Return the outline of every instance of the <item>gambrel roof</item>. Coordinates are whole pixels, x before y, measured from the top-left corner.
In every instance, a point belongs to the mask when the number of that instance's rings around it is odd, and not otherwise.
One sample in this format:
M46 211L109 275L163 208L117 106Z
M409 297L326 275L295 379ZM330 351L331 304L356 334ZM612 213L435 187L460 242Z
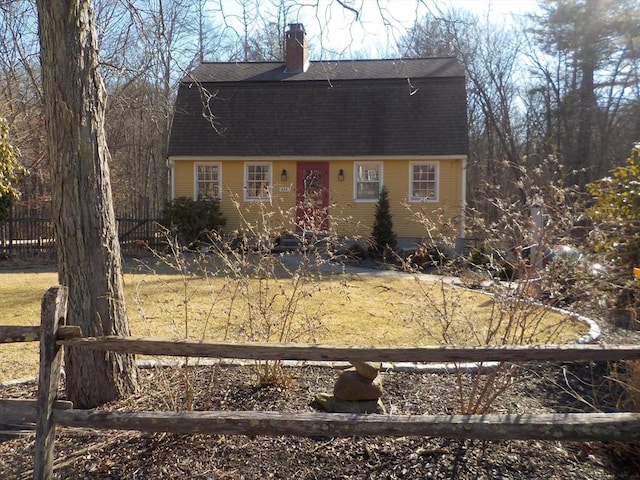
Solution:
M169 145L169 156L321 156L326 157L420 155L466 155L468 151L468 133L464 68L454 57L413 59L326 61L309 62L306 71L290 71L284 62L204 63L180 81Z

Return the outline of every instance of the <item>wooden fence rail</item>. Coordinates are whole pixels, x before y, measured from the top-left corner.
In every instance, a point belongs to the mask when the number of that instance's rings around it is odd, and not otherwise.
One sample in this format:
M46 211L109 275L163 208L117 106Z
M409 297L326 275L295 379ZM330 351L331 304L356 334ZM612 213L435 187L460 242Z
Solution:
M28 326L2 326L0 329L0 343L6 343L25 342L38 341L40 337L40 327Z
M564 345L517 345L461 347L454 346L392 347L363 347L299 344L210 342L186 340L170 340L164 339L106 336L98 337L69 338L58 340L58 345L81 347L122 353L167 356L225 358L257 360L347 361L352 360L383 362L451 363L462 362L485 362L502 361L515 363L533 361L596 361L619 360L640 360L640 345L590 345L586 344Z
M60 409L55 411L54 419L57 424L78 427L156 432L275 436L282 435L346 437L361 436L426 436L461 439L468 438L488 440L539 440L590 441L594 440L625 441L640 440L640 414L630 413L517 414L463 415L376 415L325 413L321 412L289 413L264 411L118 412Z
M490 362L639 360L640 345L556 345L476 347L437 346L419 347L355 347L320 345L278 344L239 344L182 340L109 337L84 338L77 327L65 326L67 289L63 287L53 287L43 296L41 327L0 327L0 343L7 341L3 337L13 341L40 340L40 365L37 402L26 400L0 400L0 423L6 419L20 419L37 422L34 465L34 478L52 478L55 425L61 426L158 432L218 434L324 436L430 436L463 439L501 440L626 441L640 440L640 413L599 413L475 415L373 415L314 412L296 413L252 411L160 412L117 412L74 409L70 402L58 401L56 397L59 382L63 347L88 348L136 354L275 360L341 361L348 360L362 360L392 362Z

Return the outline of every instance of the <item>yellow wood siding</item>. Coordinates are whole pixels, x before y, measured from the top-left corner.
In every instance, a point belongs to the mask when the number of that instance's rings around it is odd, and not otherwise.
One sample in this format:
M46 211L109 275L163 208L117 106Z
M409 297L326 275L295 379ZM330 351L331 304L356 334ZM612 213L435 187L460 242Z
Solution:
M439 189L438 201L431 202L409 202L410 160L388 160L383 162L383 183L389 190L390 207L393 218L394 230L399 237L426 238L430 235L424 226L417 222L416 213L424 215L437 225L443 221L455 223L454 231L440 232L433 230L432 234L458 235L462 203L462 176L463 161L459 159L450 160L426 160L418 163L438 163ZM355 201L354 190L354 164L366 162L352 161L332 161L331 166L331 211L339 234L367 236L371 234L374 219L376 202ZM341 183L337 179L340 168L345 172L345 180Z
M462 160L438 160L438 194L437 201L409 202L410 162L399 162L394 165L394 169L401 169L392 177L388 177L385 171L385 178L394 178L393 189L389 185L395 234L401 237L416 237L427 238L431 235L437 236L442 235L457 237L460 232L462 197L463 164ZM428 227L417 222L420 215L424 215L434 226L447 225L447 231L434 230L429 233ZM432 163L431 161L415 163ZM404 185L400 182L404 179ZM400 208L396 209L399 204Z
M195 162L189 161L176 161L174 164L173 174L174 172L174 189L176 198L183 197L187 197L192 198L194 194L194 189L195 177L194 166Z
M295 162L286 162L280 161L268 162L256 161L250 163L267 163L271 165L273 182L272 197L269 201L245 201L244 194L244 170L246 161L238 161L176 160L174 170L175 197L187 196L192 198L195 190L195 164L221 164L221 210L227 221L224 231L229 233L238 230L246 230L250 228L272 228L277 230L290 230L294 228L295 216ZM281 182L281 173L283 169L287 169L287 182ZM289 188L289 192L281 192L281 187Z
M272 170L272 182L273 186L270 199L263 201L245 201L244 194L244 170L246 162L239 161L222 162L223 178L223 196L221 204L222 210L227 217L227 231L246 230L248 225L260 232L280 232L294 229L295 223L295 163L283 161L264 162L258 161L249 163L270 163ZM280 178L283 169L287 169L287 179L284 183ZM290 191L281 191L281 187L288 190Z
M459 159L427 159L413 162L424 163L436 163L438 167L438 200L433 202L409 202L410 160L393 159L379 161L383 166L382 182L388 189L394 229L398 237L419 238L429 238L429 231L417 222L415 212L421 213L437 225L447 222L454 226L453 231L442 232L432 231L432 235L458 235L462 201L463 161ZM269 163L272 167L273 190L271 201L244 201L244 176L245 160L210 161L221 166L222 191L221 208L227 219L226 232L247 229L247 223L253 228L260 228L266 224L275 231L295 229L296 174L296 160L279 160L254 163ZM354 165L363 162L379 163L374 160L329 160L330 229L344 236L370 236L373 224L376 202L356 201L354 197ZM195 177L195 163L202 164L207 160L175 160L174 177L175 196L193 197ZM287 172L287 181L281 182L281 174L284 168ZM344 174L344 181L338 180L340 169Z

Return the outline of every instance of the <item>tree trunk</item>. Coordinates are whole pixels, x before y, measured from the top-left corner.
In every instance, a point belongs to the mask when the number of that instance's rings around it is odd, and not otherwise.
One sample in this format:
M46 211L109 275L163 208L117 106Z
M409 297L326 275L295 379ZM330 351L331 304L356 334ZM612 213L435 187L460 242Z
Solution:
M112 202L108 163L109 156L104 133L104 87L98 65L97 42L92 3L81 0L42 0L37 3L38 10L46 126L51 167L52 191L52 220L54 224L58 259L59 282L69 288L67 324L80 326L84 335L129 335L123 292L121 257ZM137 390L137 374L132 356L112 353L106 353L77 348L68 348L65 359L67 399L80 408L91 408L103 403L127 396Z
M581 75L579 88L578 125L576 155L577 153L576 163L578 168L577 181L578 185L583 186L594 177L596 163L600 161L597 157L593 136L593 131L595 123L595 115L598 108L594 84L594 77L599 58L597 47L599 42L597 25L600 8L599 0L588 0L585 5L585 24L581 49L578 53L579 57L578 67Z

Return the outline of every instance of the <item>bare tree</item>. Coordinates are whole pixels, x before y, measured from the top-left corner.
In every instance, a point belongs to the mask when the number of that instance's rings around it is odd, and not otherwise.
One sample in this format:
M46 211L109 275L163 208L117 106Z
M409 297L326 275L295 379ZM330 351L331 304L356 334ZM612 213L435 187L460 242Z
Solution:
M534 67L532 71L537 80L531 101L539 101L534 107L542 114L532 119L546 125L548 152L558 152L573 174L573 181L582 186L587 182L603 175L625 156L628 145L636 140L638 120L637 112L639 103L637 88L640 56L635 38L639 20L640 2L633 0L614 1L608 0L584 0L579 2L563 0L540 0L542 14L531 18L535 23L531 28L538 47L531 56Z
M206 55L214 36L205 17L204 4L181 0L160 0L156 2L142 2L132 1L120 6L117 15L112 14L113 2L105 2L100 14L105 34L105 43L101 50L106 56L103 61L111 73L107 82L109 97L106 122L109 147L113 158L114 202L118 211L136 212L139 218L157 215L168 199L168 167L166 159L166 150L177 83L193 65Z
M11 134L12 142L21 153L21 160L29 170L30 175L22 179L20 187L22 194L14 203L14 210L19 207L20 215L25 217L36 212L50 201L49 188L49 169L42 113L42 98L38 52L39 52L35 3L24 0L0 3L0 115L6 118Z
M431 13L417 21L399 43L399 50L406 56L431 56L446 55L455 56L464 64L467 80L470 145L468 200L471 206L483 212L490 212L493 206L485 201L488 197L485 190L486 186L500 186L506 198L510 198L526 209L530 202L531 193L523 187L523 158L525 139L523 124L523 114L519 106L523 86L518 77L518 69L521 56L521 43L513 27L492 24L488 18L482 19L470 12L452 10Z
M81 0L44 0L37 3L41 50L42 77L47 137L52 168L53 216L57 243L59 280L69 288L68 323L80 326L85 335L130 335L124 300L121 259L111 195L108 161L109 157L104 131L104 88L98 62L97 42L92 3ZM137 373L132 356L72 348L66 352L67 396L78 407L89 408L130 394L137 389Z

